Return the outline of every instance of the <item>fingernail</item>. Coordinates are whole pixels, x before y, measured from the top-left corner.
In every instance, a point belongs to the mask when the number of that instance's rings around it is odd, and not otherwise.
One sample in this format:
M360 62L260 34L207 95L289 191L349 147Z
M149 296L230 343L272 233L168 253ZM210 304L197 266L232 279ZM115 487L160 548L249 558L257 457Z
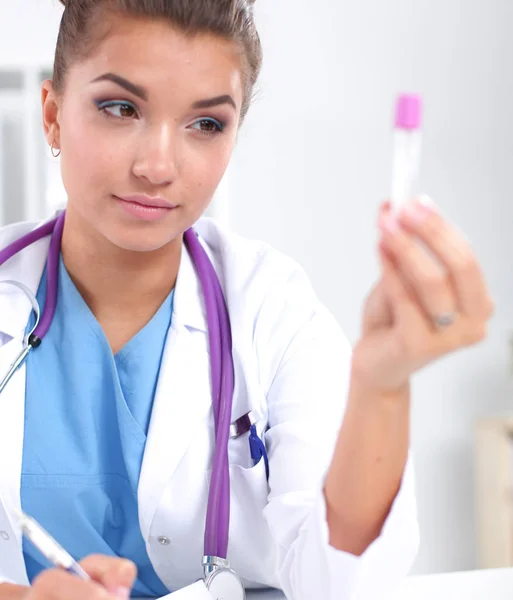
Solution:
M121 569L124 573L128 573L133 574L136 567L132 561L128 559L123 559L121 562Z
M129 600L131 591L130 588L129 588L121 586L116 588L115 588L112 593L117 599L122 600Z
M395 233L398 229L398 224L396 218L393 214L384 214L381 219L381 223L384 229L385 229L391 233Z
M416 222L421 222L430 214L436 211L433 201L427 196L422 196L404 205L401 211L401 214Z
M423 208L427 209L425 210L435 211L437 210L436 205L430 196L423 194L425 195L420 195L417 199L418 204Z
M418 222L422 221L425 217L426 213L420 206L417 202L407 202L402 208L400 212L400 216L406 218L411 221Z

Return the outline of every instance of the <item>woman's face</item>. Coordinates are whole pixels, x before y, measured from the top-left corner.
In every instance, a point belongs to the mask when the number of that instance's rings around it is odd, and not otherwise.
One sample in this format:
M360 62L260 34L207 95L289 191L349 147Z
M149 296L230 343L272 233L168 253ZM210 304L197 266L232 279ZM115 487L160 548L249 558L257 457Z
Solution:
M212 35L187 36L163 22L116 16L110 16L108 31L90 56L71 65L66 77L63 96L56 96L50 82L45 82L43 90L44 118L48 142L61 149L62 178L68 195L68 212L120 248L135 251L154 251L179 236L197 220L207 207L226 169L235 143L243 95L242 63L237 44ZM144 207L140 204L164 204L160 209Z

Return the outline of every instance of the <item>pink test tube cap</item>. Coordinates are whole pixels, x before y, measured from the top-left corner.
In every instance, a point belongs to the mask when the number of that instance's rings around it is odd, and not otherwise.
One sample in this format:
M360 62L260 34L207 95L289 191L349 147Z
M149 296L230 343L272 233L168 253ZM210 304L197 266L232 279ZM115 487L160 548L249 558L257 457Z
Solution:
M422 100L420 96L415 94L402 94L397 98L396 110L395 127L401 129L406 129L410 130L415 129L419 129L421 125L422 115Z

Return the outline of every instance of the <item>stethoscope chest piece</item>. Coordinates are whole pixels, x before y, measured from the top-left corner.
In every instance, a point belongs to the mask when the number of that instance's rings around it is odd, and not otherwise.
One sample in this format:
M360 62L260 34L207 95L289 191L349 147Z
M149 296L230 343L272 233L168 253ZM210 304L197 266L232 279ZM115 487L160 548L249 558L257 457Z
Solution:
M244 588L238 576L232 569L225 567L220 567L213 571L206 579L205 584L210 594L214 600L245 600L246 596Z

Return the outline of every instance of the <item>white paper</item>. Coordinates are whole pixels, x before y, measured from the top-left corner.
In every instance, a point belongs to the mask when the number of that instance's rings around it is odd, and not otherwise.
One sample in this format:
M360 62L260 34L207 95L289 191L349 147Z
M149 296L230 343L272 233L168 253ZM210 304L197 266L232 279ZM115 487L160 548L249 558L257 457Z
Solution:
M160 600L168 600L166 599L175 600L213 600L213 598L207 589L202 579L194 584L172 593L160 598Z

